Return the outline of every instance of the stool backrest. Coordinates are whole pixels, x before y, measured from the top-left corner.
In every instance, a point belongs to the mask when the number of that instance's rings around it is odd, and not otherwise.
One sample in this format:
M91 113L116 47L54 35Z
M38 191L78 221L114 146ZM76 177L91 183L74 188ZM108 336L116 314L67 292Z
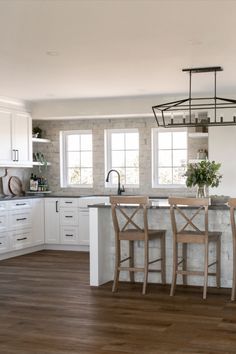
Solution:
M110 199L112 214L113 223L116 234L117 233L123 232L129 229L133 229L146 234L148 229L147 210L148 202L149 200L147 196L111 196ZM133 221L135 217L140 210L142 213L142 225L138 225L136 221ZM134 206L134 210L132 207L132 212L128 214L126 206L130 206ZM117 216L119 211L119 217Z
M173 232L175 234L186 232L189 228L197 233L204 234L208 238L208 214L209 198L187 198L171 197L168 199L170 206L171 219ZM199 215L201 211L204 211L204 229L200 230L196 223L194 219L197 215ZM188 216L184 208L181 208L178 206L197 207L192 209L192 217ZM181 216L185 221L185 224L179 228L179 218L177 222L177 214ZM188 212L191 208L187 208Z

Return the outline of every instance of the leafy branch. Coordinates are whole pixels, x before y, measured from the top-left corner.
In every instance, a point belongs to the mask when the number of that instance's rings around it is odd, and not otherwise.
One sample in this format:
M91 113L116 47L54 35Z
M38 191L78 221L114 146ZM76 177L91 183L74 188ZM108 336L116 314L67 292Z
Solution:
M202 186L206 185L208 187L218 187L220 180L222 176L219 172L221 165L220 163L215 163L215 161L213 161L205 160L198 163L190 164L188 164L187 172L183 175L187 177L186 182L187 187L192 187L198 185L198 186Z

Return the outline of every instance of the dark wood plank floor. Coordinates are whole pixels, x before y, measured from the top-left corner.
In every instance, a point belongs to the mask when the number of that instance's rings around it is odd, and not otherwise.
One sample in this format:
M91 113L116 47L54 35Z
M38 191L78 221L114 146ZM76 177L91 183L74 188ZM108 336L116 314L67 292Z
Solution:
M142 296L140 284L121 284L119 293L111 294L111 283L98 288L89 288L89 259L87 253L52 251L42 251L36 253L2 261L0 263L0 354L125 354L129 353L142 354L164 354L169 353L206 354L228 354L236 353L236 303L230 303L230 290L222 290L210 289L207 301L201 300L202 288L178 288L175 298L169 297L169 286L150 285L148 295Z

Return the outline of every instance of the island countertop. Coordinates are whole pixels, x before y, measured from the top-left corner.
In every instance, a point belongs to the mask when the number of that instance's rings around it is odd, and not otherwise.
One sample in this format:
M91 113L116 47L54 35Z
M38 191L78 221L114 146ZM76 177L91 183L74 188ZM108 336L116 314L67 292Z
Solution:
M165 209L170 207L168 202L168 198L149 198L149 203L148 208L153 209L157 209L161 208ZM210 203L209 207L209 210L228 210L229 208L225 202L224 204L220 204L214 205L216 204L211 205ZM106 203L101 203L90 205L88 205L88 207L107 208L108 208L112 205L108 202ZM125 205L123 204L124 207L132 207L132 205ZM180 206L183 208L185 208L185 206ZM191 208L195 208L197 207L193 207Z

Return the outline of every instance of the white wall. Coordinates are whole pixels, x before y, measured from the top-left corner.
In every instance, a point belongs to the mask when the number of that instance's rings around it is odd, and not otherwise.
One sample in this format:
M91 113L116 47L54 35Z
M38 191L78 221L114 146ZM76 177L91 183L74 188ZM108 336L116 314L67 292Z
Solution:
M236 156L235 158L236 150L236 126L229 126L225 127L221 126L222 127L211 127L209 130L209 159L218 162L222 164L220 171L223 176L219 187L210 189L210 194L227 195L232 197L236 197Z

